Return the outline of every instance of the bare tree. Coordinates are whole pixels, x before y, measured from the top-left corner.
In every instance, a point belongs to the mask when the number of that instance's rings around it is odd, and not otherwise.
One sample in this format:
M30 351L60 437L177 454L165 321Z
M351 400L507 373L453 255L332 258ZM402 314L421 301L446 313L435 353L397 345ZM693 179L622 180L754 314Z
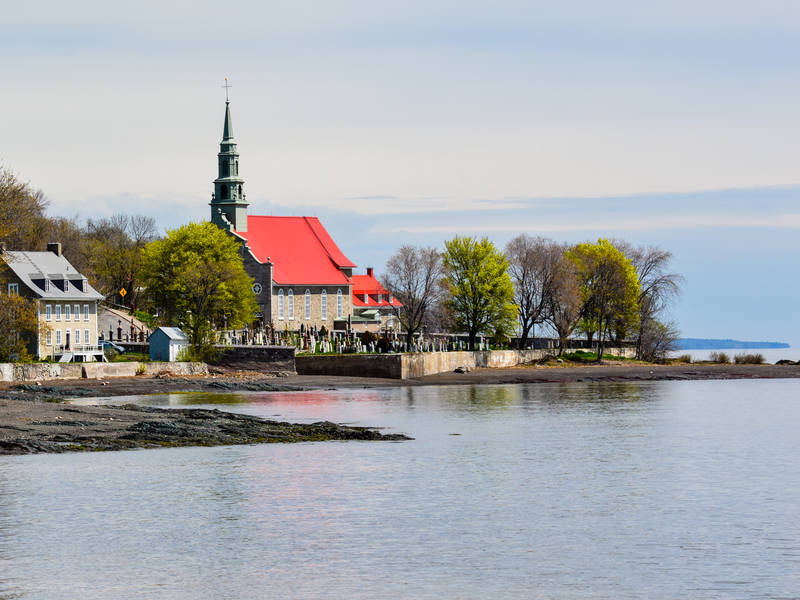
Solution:
M414 336L422 327L432 308L438 304L442 291L441 282L443 275L442 259L439 251L431 247L419 247L404 245L395 252L386 264L386 272L381 282L403 305L399 314L402 327L405 329L407 343L411 344Z
M22 250L44 250L47 240L48 221L45 212L48 203L45 198L43 192L32 189L29 183L20 181L16 174L9 169L0 166L0 239L9 249Z
M536 325L544 322L553 290L556 266L564 252L563 248L551 240L541 237L532 237L526 234L521 234L509 241L504 251L509 262L509 270L515 289L514 303L517 305L520 328L520 347L524 349L527 345L528 335L534 331Z
M638 329L636 343L637 358L644 360L653 360L669 340L665 339L672 335L672 345L679 334L674 324L663 322L660 318L672 300L680 294L680 287L684 280L682 276L676 273L669 272L669 264L673 257L671 252L653 246L643 247L634 247L622 241L614 241L616 245L632 262L639 278L640 290L638 301L639 306L638 317Z
M580 282L575 264L565 256L566 246L560 246L560 253L554 265L554 275L551 293L548 298L549 305L546 314L546 321L556 333L559 339L559 356L563 354L568 338L574 331L580 319L582 303L582 296Z

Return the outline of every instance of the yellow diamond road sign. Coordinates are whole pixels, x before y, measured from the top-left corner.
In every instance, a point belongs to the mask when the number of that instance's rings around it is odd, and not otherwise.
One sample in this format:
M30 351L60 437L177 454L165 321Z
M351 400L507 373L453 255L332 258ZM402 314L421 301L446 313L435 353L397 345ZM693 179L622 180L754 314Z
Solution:
M124 298L124 297L127 293L125 289L124 288L119 291L120 296Z

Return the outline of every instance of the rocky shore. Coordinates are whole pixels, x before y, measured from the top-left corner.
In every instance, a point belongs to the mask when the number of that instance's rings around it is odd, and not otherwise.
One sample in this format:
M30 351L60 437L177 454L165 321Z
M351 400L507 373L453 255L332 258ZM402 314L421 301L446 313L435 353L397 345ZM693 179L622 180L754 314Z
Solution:
M180 377L131 377L111 379L80 379L28 384L0 384L0 454L11 454L162 447L338 440L394 440L411 439L399 434L384 435L372 428L344 426L326 422L304 425L272 421L214 410L162 409L125 404L124 396L178 392L281 392L319 389L471 384L550 383L775 378L800 378L800 366L795 364L773 365L731 365L689 364L657 365L616 363L612 364L577 366L532 366L497 369L477 369L463 373L443 373L412 380L322 376L269 377L253 372L224 371L210 376ZM120 397L120 406L78 406L68 404L69 399L82 397Z
M411 439L401 434L383 434L372 428L347 426L328 422L301 424L274 421L216 410L186 409L162 409L128 404L120 406L75 406L25 400L0 399L0 454L58 453L72 451L98 451L161 447L200 446L342 440L394 441Z

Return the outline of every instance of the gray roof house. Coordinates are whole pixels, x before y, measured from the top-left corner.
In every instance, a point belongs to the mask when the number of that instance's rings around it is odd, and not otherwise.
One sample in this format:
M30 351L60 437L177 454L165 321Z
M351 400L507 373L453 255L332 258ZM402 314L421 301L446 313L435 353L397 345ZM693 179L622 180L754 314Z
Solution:
M6 264L9 271L5 274L6 286L0 292L12 294L16 293L37 301L40 326L36 355L40 358L51 356L65 362L77 359L86 360L103 359L102 349L98 346L97 323L97 305L104 297L88 283L86 277L76 270L61 253L61 244L48 244L48 251L42 252L24 251L5 251L0 254L0 260Z

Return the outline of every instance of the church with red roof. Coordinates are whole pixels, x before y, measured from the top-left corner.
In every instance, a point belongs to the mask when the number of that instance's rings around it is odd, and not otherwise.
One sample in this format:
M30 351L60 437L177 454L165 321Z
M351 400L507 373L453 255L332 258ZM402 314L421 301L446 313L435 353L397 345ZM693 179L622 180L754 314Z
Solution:
M356 266L339 248L317 217L304 216L264 216L248 215L244 181L239 174L239 155L233 133L229 102L226 98L223 137L218 155L218 176L215 180L211 203L211 221L240 240L245 269L254 280L253 291L260 309L261 326L270 326L276 331L309 329L325 327L329 331L350 326L355 330L395 330L399 324L395 312L402 306L375 278L370 267L365 275L352 275Z

